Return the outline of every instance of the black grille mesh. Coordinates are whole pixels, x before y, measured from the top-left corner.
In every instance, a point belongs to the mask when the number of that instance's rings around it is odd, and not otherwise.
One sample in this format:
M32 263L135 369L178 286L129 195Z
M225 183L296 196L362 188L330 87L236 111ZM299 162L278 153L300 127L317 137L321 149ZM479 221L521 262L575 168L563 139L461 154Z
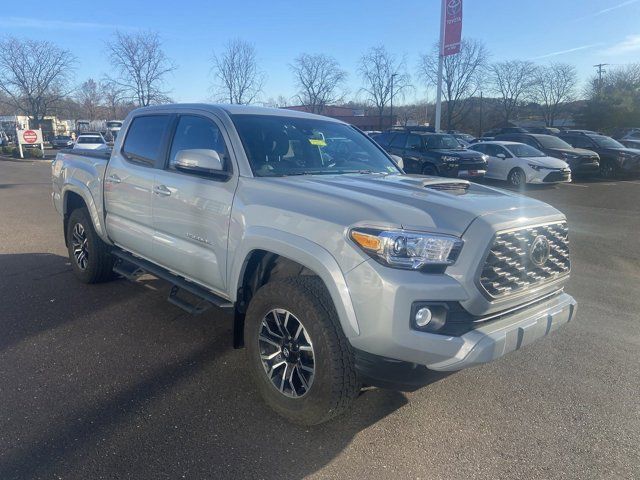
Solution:
M494 298L508 295L558 278L568 273L570 269L568 231L566 222L557 223L525 228L498 234L484 264L480 277L480 284L489 296ZM532 243L541 234L549 241L550 253L548 260L541 266L535 265L529 256Z

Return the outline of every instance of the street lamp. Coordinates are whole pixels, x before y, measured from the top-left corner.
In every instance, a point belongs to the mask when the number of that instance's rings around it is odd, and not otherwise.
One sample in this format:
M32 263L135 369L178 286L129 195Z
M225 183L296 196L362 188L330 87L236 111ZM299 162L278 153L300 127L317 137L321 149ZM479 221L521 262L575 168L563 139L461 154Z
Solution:
M394 82L394 78L399 75L397 74L399 73L394 73L391 75L390 82L390 126L393 127L393 108Z

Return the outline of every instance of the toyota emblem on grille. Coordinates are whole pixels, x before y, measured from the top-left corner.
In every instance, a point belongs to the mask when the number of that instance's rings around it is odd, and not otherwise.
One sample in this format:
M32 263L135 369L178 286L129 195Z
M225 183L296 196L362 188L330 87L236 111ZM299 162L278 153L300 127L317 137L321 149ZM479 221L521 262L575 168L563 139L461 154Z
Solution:
M529 250L529 258L533 264L539 267L543 266L549 258L550 254L550 245L548 239L543 235L539 235L533 241Z

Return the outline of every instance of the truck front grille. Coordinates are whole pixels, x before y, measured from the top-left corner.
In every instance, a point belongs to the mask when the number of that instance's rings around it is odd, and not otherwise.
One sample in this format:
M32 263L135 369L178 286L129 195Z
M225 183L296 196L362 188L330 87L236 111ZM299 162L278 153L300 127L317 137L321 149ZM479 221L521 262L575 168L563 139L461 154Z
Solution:
M487 295L493 298L501 297L552 281L569 273L570 269L568 231L566 222L555 223L512 230L498 233L484 263L480 276L480 285Z

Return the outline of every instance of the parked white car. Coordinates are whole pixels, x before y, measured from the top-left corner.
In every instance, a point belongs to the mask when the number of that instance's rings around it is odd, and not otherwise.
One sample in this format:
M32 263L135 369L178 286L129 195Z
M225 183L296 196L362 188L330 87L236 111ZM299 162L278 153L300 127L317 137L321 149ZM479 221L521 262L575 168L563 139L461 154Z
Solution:
M571 182L571 171L568 164L562 160L548 156L536 148L522 143L502 141L490 141L472 144L469 148L488 155L488 166L485 178L504 180L513 186L521 186L526 183L537 184Z
M72 149L89 149L96 150L107 149L108 147L107 143L103 136L99 133L84 133L79 135Z

